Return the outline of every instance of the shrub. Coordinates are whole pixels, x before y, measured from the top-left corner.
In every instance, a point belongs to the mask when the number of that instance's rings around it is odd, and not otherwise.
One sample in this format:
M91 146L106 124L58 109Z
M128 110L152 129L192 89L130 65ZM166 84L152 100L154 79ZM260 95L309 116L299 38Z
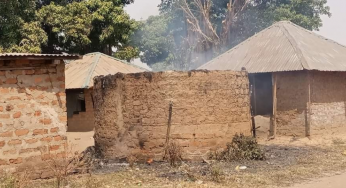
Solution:
M222 170L219 166L213 165L215 166L211 166L210 169L210 170L212 181L220 183L224 178L224 174Z
M171 166L176 167L182 160L182 155L183 151L180 145L174 142L171 142L166 146L165 151L164 159L165 159L169 162Z
M218 160L232 161L233 160L265 160L265 154L263 150L261 149L256 140L256 139L250 136L245 136L241 133L240 135L236 134L233 139L231 143L228 143L226 149L220 152L216 152L211 155L210 158Z

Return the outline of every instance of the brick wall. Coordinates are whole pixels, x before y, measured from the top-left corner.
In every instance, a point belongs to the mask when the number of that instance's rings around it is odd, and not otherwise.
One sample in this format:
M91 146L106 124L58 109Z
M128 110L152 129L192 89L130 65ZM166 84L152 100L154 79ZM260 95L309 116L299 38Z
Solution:
M94 127L94 115L92 97L92 88L90 89L84 89L85 103L86 112L79 112L79 114L73 114L73 116L69 118L68 119L68 132L84 132L93 131Z
M64 66L62 62L58 65L51 64L52 61L16 60L11 61L0 61L0 168L3 166L25 163L47 158L49 150L53 154L60 154L64 151L65 141L66 123L67 119L66 114L66 104Z
M236 133L243 133L249 136L251 127L249 108L249 84L247 73L243 72L223 71L195 71L191 72L171 72L123 74L96 78L94 87L95 117L95 142L97 150L107 159L120 159L134 153L139 153L158 158L162 157L166 136L170 101L173 101L171 137L184 148L185 157L195 158L205 154L211 149L223 147L230 141Z

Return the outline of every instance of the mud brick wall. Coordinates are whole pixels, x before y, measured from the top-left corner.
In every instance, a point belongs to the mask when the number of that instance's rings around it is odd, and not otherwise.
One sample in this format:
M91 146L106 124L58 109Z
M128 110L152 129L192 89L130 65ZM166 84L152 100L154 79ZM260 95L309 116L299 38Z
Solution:
M278 134L291 135L305 136L305 126L308 115L307 111L308 93L308 84L310 78L311 121L310 119L311 135L322 134L324 130L331 129L336 127L345 126L346 122L346 110L345 106L346 102L346 72L332 72L310 71L309 73L306 71L300 71L298 72L293 72L277 73L278 77L277 95L278 107L278 116L277 120L278 128Z
M311 125L312 133L317 133L324 130L346 125L346 110L345 106L346 100L346 72L323 72L313 71L311 74L311 98L312 102L311 109L312 113L311 118Z
M308 100L308 81L307 72L301 71L296 71L292 72L275 73L277 76L277 134L282 135L286 135L290 136L292 135L305 136L305 123L306 107Z
M85 103L86 112L79 112L79 114L72 114L74 115L70 118L68 118L68 132L84 132L93 131L94 127L94 112L93 108L92 95L93 90L92 88L90 89L84 89Z
M170 138L184 148L184 157L194 159L199 158L211 150L223 147L232 140L233 136L237 133L251 134L251 128L249 104L249 84L247 72L219 71L195 71L191 72L165 72L153 73L119 74L95 78L94 83L95 143L97 149L104 158L111 159L121 159L133 154L141 154L161 160L165 144L169 112L169 102L173 102Z
M65 137L67 117L66 116L66 101L65 88L64 65L63 61L59 65L53 64L51 60L12 60L10 61L0 61L0 167L27 163L47 158L49 150L53 154L62 154L65 144Z

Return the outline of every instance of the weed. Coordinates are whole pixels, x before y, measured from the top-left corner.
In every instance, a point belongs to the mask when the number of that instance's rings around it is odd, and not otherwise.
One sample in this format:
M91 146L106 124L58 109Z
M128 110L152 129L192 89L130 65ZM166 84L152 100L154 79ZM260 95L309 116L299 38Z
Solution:
M336 138L332 140L333 142L333 144L338 145L342 145L346 144L345 140L338 138Z
M221 168L220 166L214 165L210 167L210 169L211 177L212 181L220 183L224 178L224 173Z
M164 159L165 159L169 162L171 166L176 167L182 160L182 155L183 151L180 145L174 142L171 142L166 146L165 151Z
M250 136L245 136L242 134L239 135L237 133L233 138L232 142L227 144L227 148L224 150L219 152L215 152L210 154L209 158L219 160L231 161L236 160L265 160L265 154L263 150L261 149L256 140L256 139Z
M0 188L23 188L27 186L29 181L28 177L28 173L29 172L25 171L24 172L16 174L12 174L4 172L1 172L0 175Z
M68 144L66 142L65 147L65 151L61 153L57 154L53 154L49 152L48 154L44 155L47 158L41 159L46 162L48 166L52 171L56 180L56 186L59 188L68 185L67 177L73 172L75 171L80 164L80 159L81 159L80 155L76 152L72 152L72 147L68 148Z

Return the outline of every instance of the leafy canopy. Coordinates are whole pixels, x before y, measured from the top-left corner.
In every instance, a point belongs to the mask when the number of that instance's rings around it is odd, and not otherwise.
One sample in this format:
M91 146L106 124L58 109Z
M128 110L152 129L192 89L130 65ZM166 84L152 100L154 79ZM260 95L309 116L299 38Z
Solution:
M113 55L112 49L117 49L116 56L128 60L138 56L139 54L138 48L132 46L131 37L138 28L138 23L130 17L124 10L124 6L133 2L133 0L59 0L55 1L49 0L14 0L12 1L5 1L0 7L0 50L4 52L9 52L58 53L63 52L84 54L91 52L98 51Z

